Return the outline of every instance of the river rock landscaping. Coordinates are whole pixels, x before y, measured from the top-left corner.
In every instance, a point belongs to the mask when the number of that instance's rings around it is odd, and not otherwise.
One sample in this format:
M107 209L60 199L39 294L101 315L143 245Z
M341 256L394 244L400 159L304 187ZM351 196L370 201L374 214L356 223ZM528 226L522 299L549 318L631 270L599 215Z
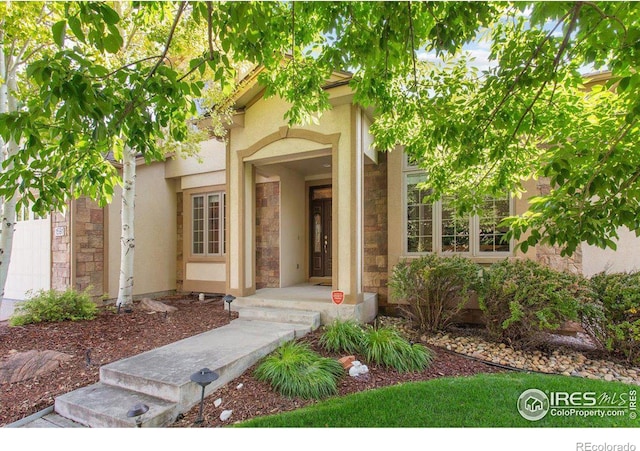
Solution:
M487 341L477 336L455 336L445 333L441 333L434 336L424 337L427 344L437 346L481 360L496 364L507 366L517 369L570 376L576 376L594 379L614 380L626 383L632 383L640 385L640 368L600 358L588 357L590 351L572 350L566 337L550 337L550 343L557 343L561 341L567 342L562 349L558 349L548 352L538 350L530 351L516 350L503 343L498 344ZM574 341L582 348L584 346L579 339Z
M486 332L478 327L452 327L449 331L432 334L418 334L406 319L395 317L381 317L377 320L382 324L392 325L403 332L408 338L415 342L420 342L430 347L435 347L479 361L513 370L528 371L622 382L640 385L640 369L621 358L616 359L599 349L586 334L579 332L570 335L548 334L545 349L531 350L519 350L502 343L493 342L486 338Z

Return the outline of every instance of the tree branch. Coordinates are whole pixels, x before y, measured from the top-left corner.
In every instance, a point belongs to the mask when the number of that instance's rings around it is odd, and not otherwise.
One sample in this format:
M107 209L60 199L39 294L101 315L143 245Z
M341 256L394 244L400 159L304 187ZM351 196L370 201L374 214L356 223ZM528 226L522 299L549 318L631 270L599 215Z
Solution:
M189 71L179 78L176 80L179 82L183 81L186 78L194 72L201 66L207 62L208 60L203 58L198 64L189 70Z
M22 60L16 63L15 66L17 67L21 65L26 63L29 59L45 47L45 44L43 44L38 46L30 52L22 57Z
M552 74L555 74L565 51L568 46L571 33L572 33L576 25L577 20L582 4L577 2L572 9L572 16L568 27L565 33L563 41L559 47L558 51L554 59ZM527 115L529 114L550 80L545 80L538 90L534 98L527 107L518 122L510 138L514 139L519 129Z
M620 25L623 30L625 41L629 32L624 24L620 19L613 15L609 15L605 13L598 5L590 1L585 1L587 2L583 2L583 5L587 5L593 8L600 15L603 20L611 20L616 22Z
M492 111L482 133L484 134L489 126L493 121L498 112L510 97L513 95L514 89L521 78L531 66L534 60L541 51L543 46L552 36L555 31L565 20L572 13L569 11L557 22L553 29L548 32L544 39L540 42L527 61L522 69L518 74L499 103Z
M186 2L181 2L179 6L173 23L171 27L169 35L166 41L164 49L157 63L152 69L147 76L147 80L151 78L155 73L158 69L166 57L170 48L171 43L181 16L187 4Z
M207 4L208 13L207 24L208 32L209 58L213 60L214 51L213 42L213 26L212 22L213 18L213 6L211 1L208 1Z
M8 72L15 69L22 64L41 49L46 45L44 43L38 46L32 51L26 57L24 56L28 48L31 43L31 39L29 37L25 42L14 59L11 68L8 68ZM46 4L43 4L38 18L36 23L40 23L44 22L45 17L51 15L51 12L47 12L46 8ZM11 53L13 56L13 45Z
M566 32L562 43L554 60L554 73L557 68L559 64L565 49L568 47L569 42L571 34L575 28L580 11L582 7L582 3L575 3L573 10L572 17Z
M112 76L118 72L128 67L147 61L155 59L159 59L162 60L163 56L161 55L154 55L156 56L152 56L146 57L136 61L128 63L114 70L103 76L99 77L93 77L91 78L103 79L108 78Z
M294 72L296 68L295 62L296 64L295 53L295 1L292 1L291 5L292 21L291 37L292 41L292 59L294 66Z
M417 89L417 71L416 67L415 46L415 39L411 7L411 1L407 1L408 8L409 24L409 28L411 43L411 52L413 67L414 85Z
M630 124L626 124L622 131L615 140L610 146L603 158L599 163L599 166L603 166L608 160L611 156L615 150L615 148L620 142L629 132L633 127L636 121L634 119ZM582 191L582 195L583 194L579 210L581 215L583 210L587 199L589 189L595 178L599 172L593 168L591 176ZM622 187L616 191L616 194L622 191ZM611 199L609 199L604 202L606 203Z

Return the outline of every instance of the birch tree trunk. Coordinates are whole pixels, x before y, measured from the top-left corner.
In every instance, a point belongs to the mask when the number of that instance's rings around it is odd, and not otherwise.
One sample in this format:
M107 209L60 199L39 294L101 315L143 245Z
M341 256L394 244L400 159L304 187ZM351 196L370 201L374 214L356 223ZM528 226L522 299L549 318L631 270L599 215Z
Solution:
M131 306L133 301L135 239L134 230L135 194L136 164L136 152L126 145L123 154L123 185L121 211L121 255L118 297L116 305L119 309L123 307L127 308Z
M5 289L11 257L16 218L16 197L15 195L8 199L0 198L0 308L5 294ZM0 84L0 113L9 113L15 111L17 107L13 93L17 86L15 66L5 53L4 48L4 33L0 31L0 79L2 79L2 84ZM14 155L17 151L18 147L16 142L12 139L6 144L0 137L0 167L8 157ZM3 170L12 171L11 165Z
M8 276L8 272L12 251L12 246L15 228L16 218L16 195L8 199L3 199L2 206L0 237L0 308L4 296L6 283ZM8 153L15 152L17 146L14 141L10 141L7 147ZM3 148L2 152L3 156L0 159L0 165L4 159L5 150ZM10 165L6 170L11 170Z

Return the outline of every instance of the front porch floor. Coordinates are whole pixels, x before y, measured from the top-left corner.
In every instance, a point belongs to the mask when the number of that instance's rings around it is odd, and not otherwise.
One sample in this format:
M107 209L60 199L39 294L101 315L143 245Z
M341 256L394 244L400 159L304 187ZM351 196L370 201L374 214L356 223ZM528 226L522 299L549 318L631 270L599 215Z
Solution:
M347 304L335 305L331 299L332 287L307 284L300 284L282 288L265 288L257 290L255 294L238 298L232 302L231 309L235 310L245 307L266 307L288 309L316 311L321 314L321 323L326 324L337 318L344 319L355 319L360 322L364 323L372 321L377 314L377 293L364 293L364 302L357 304Z

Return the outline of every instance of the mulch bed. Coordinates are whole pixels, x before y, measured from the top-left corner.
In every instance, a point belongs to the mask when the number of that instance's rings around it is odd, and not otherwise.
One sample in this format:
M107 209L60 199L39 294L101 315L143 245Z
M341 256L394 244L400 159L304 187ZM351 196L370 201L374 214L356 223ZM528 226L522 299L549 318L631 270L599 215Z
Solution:
M205 399L203 410L203 423L196 424L200 406L196 406L175 422L171 427L219 427L258 416L275 414L296 409L317 403L318 401L284 397L273 391L268 383L257 381L253 376L254 366L232 382L213 393ZM344 376L339 380L338 397L361 391L384 387L406 382L422 381L440 377L455 376L469 376L480 373L505 372L502 369L442 350L431 348L434 352L434 361L428 369L418 372L401 373L395 370L375 365L368 365L370 373L356 377ZM310 344L313 350L324 356L338 359L344 356L326 352L318 343L322 331L318 330L300 339ZM233 410L231 418L224 422L219 419L223 410ZM219 397L222 401L219 407L215 407L214 403Z
M19 327L8 327L6 323L0 323L0 361L17 352L32 350L52 350L69 354L73 358L48 375L10 384L0 384L0 426L4 426L52 405L56 396L99 381L99 366L122 359L229 323L229 314L220 300L201 303L194 298L173 297L163 299L167 304L179 307L175 313L150 313L137 309L130 313L117 313L109 308L102 309L96 320L42 324ZM268 384L254 380L252 368L205 399L202 424L196 424L199 405L182 415L171 427L217 427L259 416L292 410L317 402L308 400L286 398L274 392ZM355 378L344 376L339 383L339 396L400 383L449 376L467 376L479 373L504 371L498 368L442 350L436 350L433 364L423 372L401 373L391 369L369 365L369 374ZM328 354L317 345L321 331L317 331L304 338L319 353L328 357L338 358L343 356ZM233 410L231 418L225 422L218 419L222 410ZM213 406L217 397L223 400L219 407ZM233 312L230 319L238 316Z

